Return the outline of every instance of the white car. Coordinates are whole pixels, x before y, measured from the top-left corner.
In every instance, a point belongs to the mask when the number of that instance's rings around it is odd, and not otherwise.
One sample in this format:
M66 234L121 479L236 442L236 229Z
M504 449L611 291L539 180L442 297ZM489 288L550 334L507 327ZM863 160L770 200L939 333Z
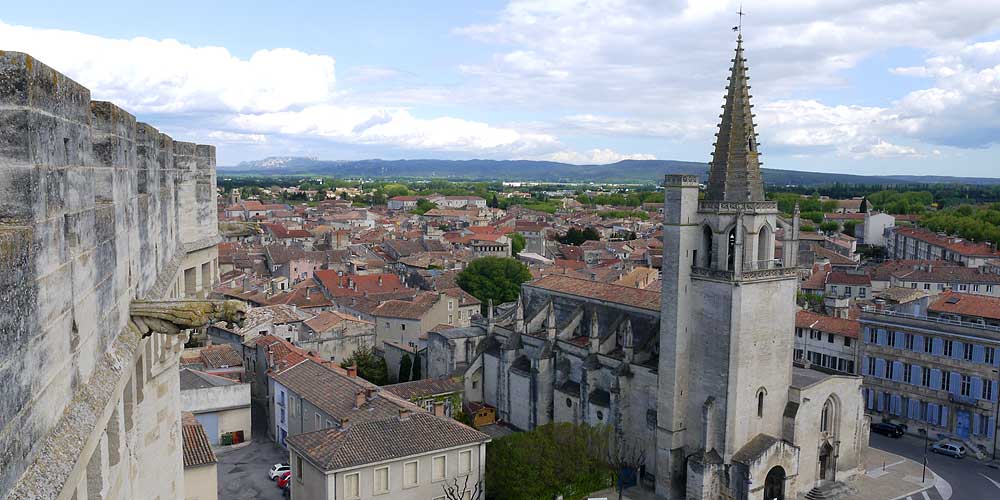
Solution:
M290 467L289 464L278 463L271 467L268 473L270 480L276 480L283 472L290 471Z

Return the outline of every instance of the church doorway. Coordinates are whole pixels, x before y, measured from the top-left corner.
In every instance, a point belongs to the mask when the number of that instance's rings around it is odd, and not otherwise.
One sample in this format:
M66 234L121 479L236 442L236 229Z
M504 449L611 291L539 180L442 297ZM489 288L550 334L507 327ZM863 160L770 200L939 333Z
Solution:
M836 458L833 452L833 447L829 442L825 442L820 450L819 461L820 472L819 470L819 479L822 481L831 481L835 480L836 462Z
M785 500L784 487L786 476L784 469L780 466L774 466L768 473L765 479L764 488L764 500Z

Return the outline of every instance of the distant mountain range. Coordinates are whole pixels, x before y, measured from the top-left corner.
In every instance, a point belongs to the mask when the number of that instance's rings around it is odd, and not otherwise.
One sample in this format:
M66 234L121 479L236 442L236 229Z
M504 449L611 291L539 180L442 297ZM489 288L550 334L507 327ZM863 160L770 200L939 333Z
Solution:
M684 174L697 175L707 180L707 163L666 160L628 160L602 165L578 165L547 161L513 160L438 160L434 159L333 161L299 157L272 157L261 160L243 162L235 166L218 168L220 175L325 175L346 178L436 178L459 180L535 181L574 183L596 182L601 183L652 183L661 182L665 174ZM765 182L774 185L878 184L958 183L987 185L1000 184L1000 178L895 175L889 176L870 176L771 169L762 169Z

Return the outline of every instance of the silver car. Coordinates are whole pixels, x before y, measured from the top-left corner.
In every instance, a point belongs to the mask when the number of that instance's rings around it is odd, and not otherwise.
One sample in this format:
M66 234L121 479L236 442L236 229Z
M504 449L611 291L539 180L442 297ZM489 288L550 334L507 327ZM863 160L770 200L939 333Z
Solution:
M962 445L957 443L944 441L946 442L942 442L936 443L930 447L932 452L950 456L954 458L963 458L966 453L966 448Z

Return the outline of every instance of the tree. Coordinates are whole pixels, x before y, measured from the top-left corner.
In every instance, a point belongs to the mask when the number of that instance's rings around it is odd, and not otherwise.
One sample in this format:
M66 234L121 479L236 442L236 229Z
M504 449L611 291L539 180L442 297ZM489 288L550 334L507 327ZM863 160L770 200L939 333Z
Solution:
M428 211L433 209L438 208L437 204L429 201L429 200L421 198L416 202L416 208L411 211L411 213L422 215Z
M512 258L490 257L483 257L472 261L468 266L457 275L456 282L463 290L477 298L485 305L491 299L497 304L514 301L519 296L521 283L532 279L530 271L524 264Z
M398 382L406 382L411 379L412 363L411 357L407 354L404 354L400 362L399 370L398 375Z
M506 235L510 238L512 247L512 255L517 255L524 249L526 245L526 241L523 235L517 232L513 232Z
M385 385L388 381L388 369L385 360L375 354L373 348L362 346L357 349L347 358L341 362L341 366L345 368L356 366L359 376L377 385Z
M422 380L422 368L420 358L421 357L417 356L414 361L412 367L411 375L410 380Z
M600 235L593 227L588 227L582 231L576 228L570 228L565 235L558 239L562 243L578 246L585 242L590 240L599 241L600 239Z
M487 206L490 208L499 208L500 204L497 196L495 192L494 192L489 200L488 199Z
M820 230L828 233L831 232L837 231L841 228L838 222L832 221L824 222L820 225Z
M636 480L639 472L645 464L645 454L641 446L635 446L629 445L624 439L618 438L608 449L607 461L614 477L614 481L619 500L622 500L624 489L632 484L625 485L626 482L632 483L629 479Z
M471 489L469 483L471 475L465 475L463 484L459 486L459 480L457 477L443 482L442 487L446 500L485 500L485 491L482 479L475 482Z
M855 230L858 222L853 220L843 222L843 228L842 233L851 236L855 236Z

